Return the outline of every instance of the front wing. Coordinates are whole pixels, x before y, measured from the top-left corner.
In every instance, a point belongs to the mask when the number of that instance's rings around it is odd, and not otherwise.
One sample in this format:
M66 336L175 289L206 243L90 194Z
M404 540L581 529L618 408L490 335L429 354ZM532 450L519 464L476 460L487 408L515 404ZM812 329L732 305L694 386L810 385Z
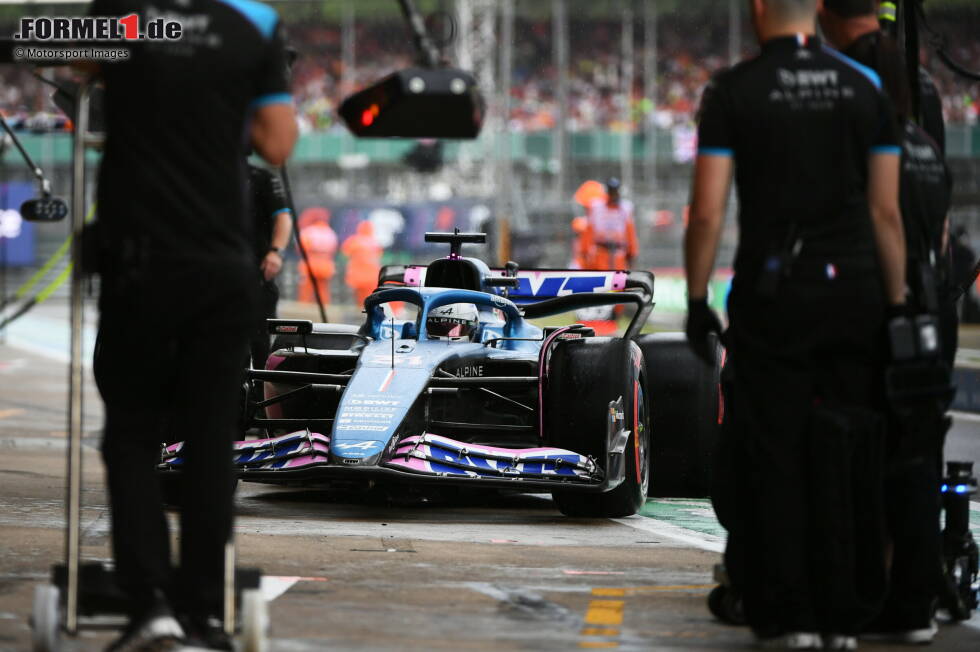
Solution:
M428 433L401 439L391 452L374 465L346 466L341 458L331 457L329 435L304 430L272 438L239 441L234 443L233 460L240 479L273 482L292 480L328 481L332 479L381 478L424 481L457 481L461 483L515 487L515 482L525 489L551 490L556 487L600 491L611 488L603 471L592 458L571 451L551 447L512 449L460 442L444 436ZM159 469L164 472L178 472L183 464L183 442L163 447Z

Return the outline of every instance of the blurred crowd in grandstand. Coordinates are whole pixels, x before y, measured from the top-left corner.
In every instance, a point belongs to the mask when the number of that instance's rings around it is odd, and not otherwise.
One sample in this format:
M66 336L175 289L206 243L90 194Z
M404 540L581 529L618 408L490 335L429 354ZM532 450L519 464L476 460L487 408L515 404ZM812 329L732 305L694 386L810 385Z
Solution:
M727 23L674 25L663 20L659 32L657 92L655 100L644 96L642 43L637 42L629 121L625 121L621 58L621 24L615 21L575 21L570 22L568 127L571 131L641 129L652 124L665 129L692 124L701 91L712 73L727 65L728 31ZM401 22L358 21L355 28L355 69L346 75L342 61L342 33L340 25L299 21L287 25L290 43L301 53L294 70L294 92L303 131L338 129L336 109L344 96L395 69L411 63L410 47ZM551 20L520 20L516 21L511 109L508 122L510 131L539 131L553 128L557 118L557 71L552 62L554 45ZM68 123L45 98L51 93L27 69L5 67L0 75L0 108L16 128L39 132L64 130ZM971 82L949 71L932 52L925 52L923 62L934 76L943 98L947 123L976 124L980 118L980 83ZM980 61L980 46L975 15L960 21L951 13L932 18L933 27L948 37L952 56L969 67ZM636 30L638 41L642 39L642 24Z

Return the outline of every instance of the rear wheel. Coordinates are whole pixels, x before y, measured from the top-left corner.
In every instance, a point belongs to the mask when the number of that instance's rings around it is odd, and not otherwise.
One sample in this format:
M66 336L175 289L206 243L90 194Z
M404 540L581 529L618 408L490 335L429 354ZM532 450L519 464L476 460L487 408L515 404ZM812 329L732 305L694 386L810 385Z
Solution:
M551 356L544 402L546 443L593 457L607 474L624 475L623 482L610 491L598 494L556 490L552 495L562 513L570 516L614 518L635 514L645 502L650 480L648 421L642 358L639 348L628 339L584 338L559 342ZM610 457L607 447L611 403L622 411L620 427L630 432L622 455Z
M645 364L651 425L651 446L652 468L651 494L657 496L702 497L710 494L713 455L718 441L723 407L720 393L721 345L716 341L716 361L714 365L707 364L692 352L683 333L660 333L641 336L635 339L642 351Z

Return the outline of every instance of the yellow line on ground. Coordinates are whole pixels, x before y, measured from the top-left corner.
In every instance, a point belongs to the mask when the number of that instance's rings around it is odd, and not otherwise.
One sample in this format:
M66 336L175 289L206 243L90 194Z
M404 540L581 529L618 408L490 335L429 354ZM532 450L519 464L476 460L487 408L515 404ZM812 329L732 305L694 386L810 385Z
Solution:
M599 648L615 648L619 646L619 642L611 641L579 641L579 648L590 648L594 649Z
M670 591L701 590L709 590L714 588L717 584L708 584L704 585L670 585L629 587L621 588L596 588L592 589L592 595L599 597L623 597L636 594L643 593Z
M24 409L14 408L10 408L12 409L0 410L0 419L3 419L14 416L17 416L24 413Z
M589 604L585 618L585 623L592 625L620 625L623 620L623 613L625 602L621 600L592 600Z
M614 628L589 627L581 629L581 636L619 636L621 630Z

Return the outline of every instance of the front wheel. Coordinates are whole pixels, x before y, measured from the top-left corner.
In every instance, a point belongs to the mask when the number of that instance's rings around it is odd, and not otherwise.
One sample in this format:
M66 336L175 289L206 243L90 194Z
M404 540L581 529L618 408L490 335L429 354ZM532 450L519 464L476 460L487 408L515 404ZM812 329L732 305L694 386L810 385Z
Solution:
M622 482L612 490L600 494L555 490L553 497L560 511L570 517L615 518L633 515L639 511L645 502L650 482L648 415L642 355L635 343L624 339L585 338L559 342L551 356L544 401L546 443L593 457L608 475L623 476ZM616 428L629 432L625 447L621 453L607 451L611 418L616 420Z

